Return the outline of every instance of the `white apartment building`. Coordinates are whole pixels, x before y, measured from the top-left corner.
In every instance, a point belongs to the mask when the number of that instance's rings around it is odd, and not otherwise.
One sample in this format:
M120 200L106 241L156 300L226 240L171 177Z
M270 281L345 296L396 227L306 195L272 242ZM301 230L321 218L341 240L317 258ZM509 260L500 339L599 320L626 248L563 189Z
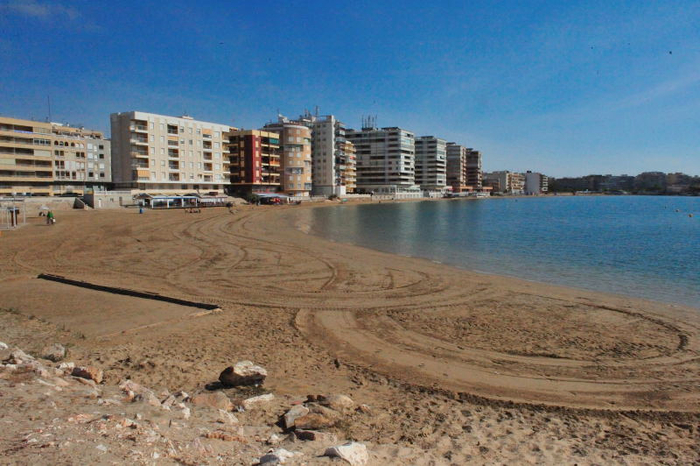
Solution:
M421 189L429 191L445 191L447 180L447 166L446 143L444 139L437 138L433 136L424 136L415 139L415 178L416 184L420 185Z
M355 145L357 169L356 174L358 191L371 192L378 194L402 194L413 197L420 197L422 193L415 181L415 138L412 132L396 127L377 128L373 127L365 127L361 130L346 129L346 138Z
M535 195L545 193L548 191L548 177L540 173L535 172L527 171L524 176L524 190L525 194L531 195Z
M229 184L229 159L223 135L232 128L226 125L195 120L188 116L175 117L135 111L115 113L110 115L112 144L112 176L115 188L166 193L170 192L197 191L222 193Z
M333 195L343 196L354 189L353 185L348 191L348 174L355 172L355 164L354 149L351 144L346 138L346 129L344 124L333 115L318 117L307 112L298 119L312 129L312 163L313 171L312 176L313 194L326 196ZM352 178L350 183L355 184Z

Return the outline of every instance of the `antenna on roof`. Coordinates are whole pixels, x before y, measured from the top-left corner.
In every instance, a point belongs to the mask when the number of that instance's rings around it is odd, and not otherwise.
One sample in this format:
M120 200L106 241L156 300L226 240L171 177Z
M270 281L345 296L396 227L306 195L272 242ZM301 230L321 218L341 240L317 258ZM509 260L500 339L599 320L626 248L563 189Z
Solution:
M315 116L318 117L319 113L319 107L317 104L315 107Z

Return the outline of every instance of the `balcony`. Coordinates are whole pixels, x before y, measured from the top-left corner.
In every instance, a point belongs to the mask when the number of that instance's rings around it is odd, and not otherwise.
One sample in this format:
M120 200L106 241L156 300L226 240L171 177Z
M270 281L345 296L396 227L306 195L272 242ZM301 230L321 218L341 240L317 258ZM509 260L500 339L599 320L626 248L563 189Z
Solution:
M132 157L137 158L148 158L148 152L142 151L132 151L131 154Z
M169 162L168 168L170 169L168 170L179 170L179 163L173 162Z
M133 134L130 140L131 145L132 144L143 145L148 145L148 139L146 138L135 138Z
M171 181L180 181L180 177L179 174L169 174L168 180Z
M168 149L168 157L173 158L178 158L179 156L179 150L175 149Z
M146 132L148 131L148 127L145 125L137 124L133 124L129 127L131 131L136 132L136 131L141 132Z

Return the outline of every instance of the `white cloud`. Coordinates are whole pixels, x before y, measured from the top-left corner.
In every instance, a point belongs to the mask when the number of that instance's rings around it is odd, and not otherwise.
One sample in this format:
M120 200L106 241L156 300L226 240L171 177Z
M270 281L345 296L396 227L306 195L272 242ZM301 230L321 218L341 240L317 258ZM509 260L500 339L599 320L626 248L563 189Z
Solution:
M58 4L54 2L43 2L35 0L9 0L0 5L0 10L12 14L30 17L40 19L54 19L57 17L62 17L74 20L78 18L79 14L75 9Z

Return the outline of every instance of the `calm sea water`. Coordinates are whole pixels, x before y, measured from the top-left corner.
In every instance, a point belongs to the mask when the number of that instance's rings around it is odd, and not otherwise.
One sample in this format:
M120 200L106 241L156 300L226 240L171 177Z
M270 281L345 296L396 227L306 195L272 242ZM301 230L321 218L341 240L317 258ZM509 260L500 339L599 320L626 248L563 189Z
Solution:
M533 280L692 306L700 308L700 198L635 196L581 196L568 197L468 200L342 206L309 210L311 233L331 239L398 254L426 258L463 268Z

